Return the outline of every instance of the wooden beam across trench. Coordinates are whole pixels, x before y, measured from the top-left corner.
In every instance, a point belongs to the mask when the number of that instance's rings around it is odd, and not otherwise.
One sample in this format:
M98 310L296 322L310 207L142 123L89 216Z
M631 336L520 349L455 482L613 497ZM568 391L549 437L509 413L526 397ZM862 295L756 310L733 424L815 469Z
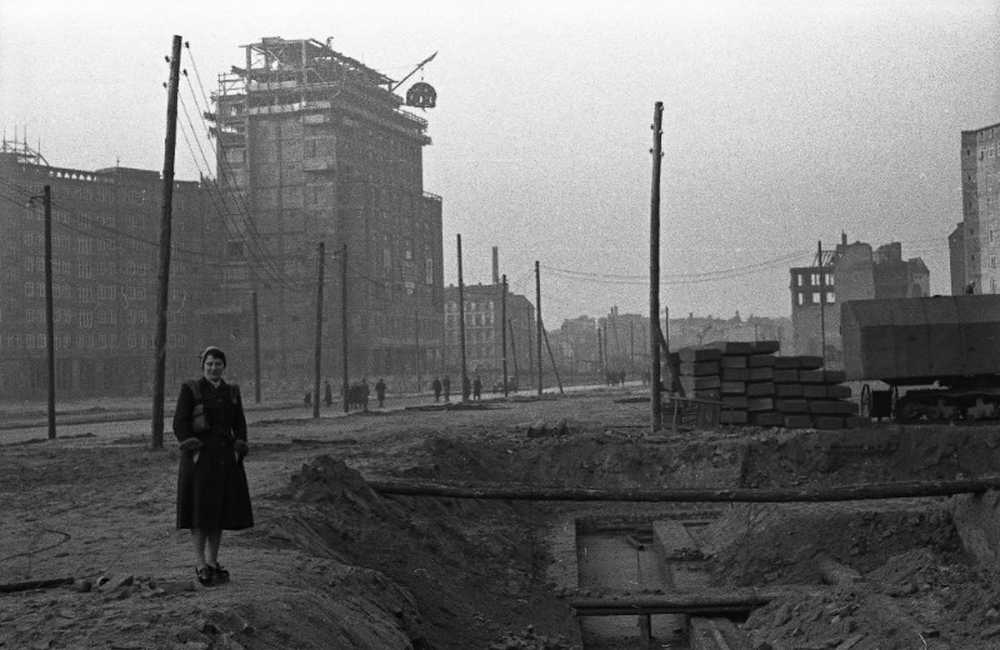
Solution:
M658 614L685 614L695 616L725 616L744 615L778 598L792 596L803 597L822 593L824 589L803 585L787 585L763 588L750 587L729 589L704 588L696 590L663 594L632 594L616 596L574 597L568 601L577 616L653 615Z
M430 483L425 481L389 480L373 480L368 483L374 491L387 495L395 495L476 499L552 501L680 502L685 503L715 502L780 503L805 502L823 502L948 496L1000 489L1000 475L973 479L920 481L850 485L827 487L717 488L657 488L641 489L619 488L608 489L503 485L469 485Z

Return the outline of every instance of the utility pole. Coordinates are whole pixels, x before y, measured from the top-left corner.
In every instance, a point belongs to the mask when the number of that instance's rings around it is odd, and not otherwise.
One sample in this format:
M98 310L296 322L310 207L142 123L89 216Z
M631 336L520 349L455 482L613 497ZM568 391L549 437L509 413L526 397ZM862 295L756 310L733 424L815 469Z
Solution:
M607 373L610 369L609 345L608 326L608 321L610 318L610 313L609 317L605 319L603 326L603 332L604 360L605 370Z
M630 320L629 322L630 346L630 371L634 373L635 355L635 348L634 325L634 321Z
M314 386L312 403L313 407L313 418L319 418L321 395L320 390L321 384L322 362L321 356L322 352L323 299L325 243L321 241L318 245L317 276L316 321L316 329L314 355Z
M557 383L560 394L564 394L563 388L558 370L546 331L543 325L542 330L546 347Z
M650 290L649 299L650 321L651 380L650 384L651 396L651 433L655 434L662 426L662 408L660 392L661 375L660 358L659 300L660 210L660 185L662 116L663 106L662 102L656 102L654 109L652 161L652 179L650 213Z
M607 376L607 372L604 354L604 349L602 337L602 329L599 325L597 328L597 340L599 368L600 372L606 381Z
M821 240L818 241L817 264L819 271L820 297L820 315L821 337L821 357L825 368L826 354L825 307L826 298L825 281L825 268L823 264L823 253Z
M43 191L44 221L45 247L44 256L46 324L47 370L47 382L48 404L47 408L48 428L48 439L56 439L55 408L55 352L54 329L52 253L52 221L51 198L51 185L45 185Z
M171 54L163 175L163 195L161 218L159 255L157 315L157 324L155 336L155 364L153 390L152 426L152 436L151 445L153 449L163 449L164 405L164 396L167 332L168 287L171 247L171 229L178 94L182 37L174 34Z
M467 372L466 349L464 306L464 291L462 261L462 256L461 235L457 233L457 261L459 304L458 303L460 352L461 358L461 381L462 401L466 401L468 398L466 386L468 385Z
M343 243L341 251L341 328L342 334L341 338L342 350L342 392L343 412L348 413L349 409L348 393L349 389L348 340L348 281L347 277L348 261L348 253L347 244Z
M507 327L507 312L506 308L507 286L507 276L503 273L501 287L501 318L500 322L501 338L501 346L502 352L501 356L503 391L505 398L509 396L508 385L507 345L507 339L506 335Z
M421 372L421 354L419 332L419 314L415 310L414 317L414 324L415 354L415 360L416 384L418 394L421 390L422 383Z
M252 291L253 336L254 356L254 395L255 403L259 404L261 401L261 372L260 353L259 320L258 297L257 291Z
M538 376L537 377L537 392L540 397L543 393L543 375L542 352L542 331L543 333L541 302L540 277L540 270L539 261L535 260L536 297L536 344L537 360L538 364L537 369Z
M514 368L514 382L519 391L519 372L516 349L516 340L514 333L513 323L511 319L508 319L507 324L510 334L511 352Z

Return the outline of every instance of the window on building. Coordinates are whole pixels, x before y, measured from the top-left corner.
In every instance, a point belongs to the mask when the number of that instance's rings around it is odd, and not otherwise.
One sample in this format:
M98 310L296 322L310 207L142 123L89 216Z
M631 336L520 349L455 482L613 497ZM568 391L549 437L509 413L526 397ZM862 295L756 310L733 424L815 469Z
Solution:
M820 304L820 293L818 292L813 292L811 296L811 302L814 304Z
M827 292L825 293L826 297L826 303L829 304L833 304L835 301L835 296L834 292Z
M797 304L800 306L804 305L805 301L805 294L801 293L797 293L796 295L797 299Z
M990 263L990 268L995 269L997 266L997 260L996 256L990 256L989 265Z
M820 283L820 277L819 273L811 273L810 278L810 284L814 286L818 286Z
M826 286L830 287L834 286L834 274L830 273L826 273L825 276L825 282Z

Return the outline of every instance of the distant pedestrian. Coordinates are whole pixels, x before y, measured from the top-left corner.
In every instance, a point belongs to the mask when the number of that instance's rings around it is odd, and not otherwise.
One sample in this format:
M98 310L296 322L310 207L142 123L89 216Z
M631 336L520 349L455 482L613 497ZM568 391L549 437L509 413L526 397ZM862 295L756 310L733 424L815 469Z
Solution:
M451 384L450 379L446 374L442 380L442 387L444 399L445 403L450 401L450 392Z
M383 379L384 378L380 378L375 385L375 390L379 408L383 407L385 398L386 390L386 385Z
M438 402L440 398L442 390L442 383L439 378L435 377L432 382L432 388L434 395L434 401Z
M462 401L468 401L471 393L471 383L467 375L463 374L462 381Z
M312 404L312 391L307 389L304 395L304 399L303 399L305 407L310 407Z
M361 379L360 392L360 396L361 398L363 411L368 412L368 402L370 394L370 387L368 383L366 378Z
M472 387L473 395L473 400L481 400L482 382L480 376L476 375L473 381Z
M324 401L327 406L331 406L333 401L331 384L328 379L325 383L324 396Z

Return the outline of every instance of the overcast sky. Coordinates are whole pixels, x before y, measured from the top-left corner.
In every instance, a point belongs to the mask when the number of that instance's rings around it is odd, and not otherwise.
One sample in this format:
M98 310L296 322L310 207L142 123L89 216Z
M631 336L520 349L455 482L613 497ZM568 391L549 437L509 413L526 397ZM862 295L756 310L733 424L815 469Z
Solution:
M433 145L424 149L424 190L443 196L446 283L455 283L455 234L462 234L465 282L490 282L490 248L499 246L501 266L514 291L534 297L533 261L542 264L543 312L548 328L579 314L600 315L616 304L622 312L648 313L649 234L653 106L663 101L661 303L678 314L789 316L788 267L808 264L820 241L832 247L844 231L850 241L902 242L904 257L922 256L930 269L932 292L949 292L947 235L961 219L960 132L1000 122L998 2L988 0L697 2L651 1L575 2L340 1L250 3L230 1L154 3L2 0L0 4L0 122L9 137L24 130L53 166L93 169L116 164L162 170L168 54L174 33L191 43L182 60L196 88L180 87L197 129L198 74L207 93L215 89L217 75L243 63L242 45L268 37L332 39L332 47L398 80L435 50L439 56L402 88L421 78L438 89L438 106L425 112ZM197 149L178 140L177 178L194 179L206 168Z

